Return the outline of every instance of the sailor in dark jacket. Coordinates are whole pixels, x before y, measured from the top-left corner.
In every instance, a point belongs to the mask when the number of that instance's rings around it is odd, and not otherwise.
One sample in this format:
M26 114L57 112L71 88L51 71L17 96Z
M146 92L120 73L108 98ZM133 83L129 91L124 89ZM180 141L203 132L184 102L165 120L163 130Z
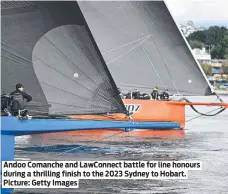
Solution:
M147 100L151 100L152 99L152 95L149 93L150 94L145 93L143 94L142 95L142 99Z
M159 96L158 87L155 87L152 92L151 94L153 99L156 100L160 99L158 98Z
M16 86L16 90L10 93L11 99L12 99L11 104L11 111L13 116L17 116L19 112L19 111L23 111L25 107L25 101L26 99L28 103L29 102L32 100L32 97L26 93L24 91L24 86L22 84L18 83ZM27 112L28 111L24 112L26 114Z
M11 100L11 97L4 92L3 93L1 96L1 116L11 116L11 114L9 108Z
M136 90L132 93L133 99L140 99L140 91L138 89L134 89Z
M163 100L168 100L169 98L168 90L163 91L160 95L160 99Z

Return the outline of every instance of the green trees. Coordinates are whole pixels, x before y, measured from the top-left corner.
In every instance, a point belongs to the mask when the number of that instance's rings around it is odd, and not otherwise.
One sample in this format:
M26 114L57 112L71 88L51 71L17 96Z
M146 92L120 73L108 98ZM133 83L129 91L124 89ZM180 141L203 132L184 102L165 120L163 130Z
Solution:
M194 48L200 48L204 47L208 50L210 50L211 55L212 59L228 59L228 29L224 27L214 26L213 26L208 29L203 31L198 31L191 34L189 36L187 39L188 40L191 47Z
M227 35L223 35L225 36L216 44L214 49L211 53L212 58L223 59L228 59L228 33Z
M192 49L193 48L197 48L202 49L204 46L205 45L201 42L197 40L190 40L189 43Z
M206 43L207 39L207 35L206 35L205 31L197 31L195 32L190 34L187 38L188 41L192 40L193 41L198 41L204 43Z

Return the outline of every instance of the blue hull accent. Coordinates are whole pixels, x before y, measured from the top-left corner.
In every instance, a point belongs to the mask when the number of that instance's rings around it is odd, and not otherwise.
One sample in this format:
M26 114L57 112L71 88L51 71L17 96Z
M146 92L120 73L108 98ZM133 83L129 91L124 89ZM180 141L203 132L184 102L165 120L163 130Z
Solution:
M34 134L45 133L58 132L78 130L97 129L108 129L119 128L142 129L169 129L180 128L180 124L171 122L143 122L121 121L109 121L87 120L74 120L70 119L62 120L64 119L59 120L55 119L41 119L23 120L19 120L14 117L1 117L2 127L1 134L10 135L17 135L15 136Z
M0 172L1 176L0 178L2 184L2 161L14 161L14 150L15 140L15 136L11 135L1 135L1 167ZM11 189L1 188L1 193L4 194L12 193L13 191L13 189Z
M99 129L109 129L118 128L127 131L130 129L171 129L180 128L180 123L166 122L143 122L121 121L106 121L84 120L69 120L71 119L66 120L44 119L20 120L14 117L1 117L1 161L14 161L14 156L15 136L27 135L34 134L48 133L80 130ZM14 189L5 189L1 188L1 193L12 193ZM2 175L2 167L0 171Z

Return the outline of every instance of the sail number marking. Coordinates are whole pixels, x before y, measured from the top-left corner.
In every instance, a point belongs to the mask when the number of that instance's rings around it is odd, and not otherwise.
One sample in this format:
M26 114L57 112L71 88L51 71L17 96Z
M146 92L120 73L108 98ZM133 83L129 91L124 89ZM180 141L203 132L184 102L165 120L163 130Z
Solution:
M127 111L131 112L135 112L134 113L139 111L139 110L141 107L141 105L137 104L125 104L125 106L127 110Z

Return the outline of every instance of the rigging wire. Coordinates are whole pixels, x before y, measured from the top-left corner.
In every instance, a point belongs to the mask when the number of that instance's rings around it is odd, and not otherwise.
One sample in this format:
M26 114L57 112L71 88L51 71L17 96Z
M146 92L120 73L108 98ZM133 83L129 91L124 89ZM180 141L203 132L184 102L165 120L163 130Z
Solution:
M152 41L153 41L158 52L161 58L164 63L166 69L173 83L174 87L175 87L178 94L180 94L179 90L170 72L164 59L159 49L158 48L157 44L153 38Z
M142 48L149 61L153 68L157 76L161 82L164 87L166 88L165 84L164 83L156 70L155 66L154 65L148 55L144 47L141 45Z
M189 119L190 120L185 121L187 122L191 121L200 117L204 116L205 115L201 114L197 116ZM219 108L209 111L203 114L207 114L206 115L220 109L222 108L220 106Z
M219 109L222 109L217 112L213 114L203 113L199 112L193 105L189 105L192 109L193 110L197 113L201 115L202 116L215 116L221 113L227 109L225 108L219 107ZM191 103L191 101L190 101L186 98L185 97L181 99L187 102Z
M113 62L127 54L131 51L133 50L147 40L152 34L149 35L144 39L138 43L138 44L134 46L130 49L122 54L115 58L110 61L109 61L105 64L109 64Z
M141 38L135 40L122 45L112 49L105 51L101 53L103 55L107 53L109 53L124 47L129 45L140 41L141 40L143 40L150 36L151 35L146 35L148 36L145 36Z
M219 100L222 104L223 102L223 101L220 96L219 97L217 93L214 94L218 97L217 98L216 100Z
M74 150L77 150L83 147L88 146L86 145L81 145L81 146L74 148L71 149L60 153L52 156L50 157L45 158L45 160L48 160L54 157L63 155L65 153L70 152ZM102 138L98 140L92 141L91 144L94 143L107 139L118 135L122 133L127 133L124 131L120 131L122 132L119 132L115 134Z

